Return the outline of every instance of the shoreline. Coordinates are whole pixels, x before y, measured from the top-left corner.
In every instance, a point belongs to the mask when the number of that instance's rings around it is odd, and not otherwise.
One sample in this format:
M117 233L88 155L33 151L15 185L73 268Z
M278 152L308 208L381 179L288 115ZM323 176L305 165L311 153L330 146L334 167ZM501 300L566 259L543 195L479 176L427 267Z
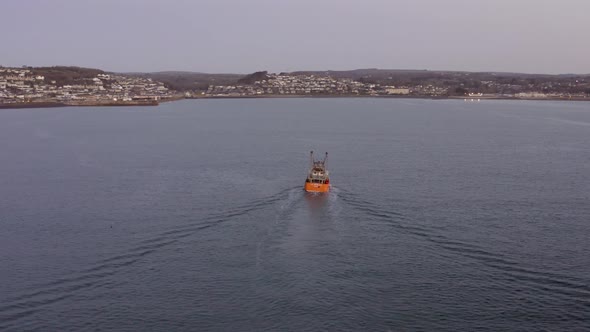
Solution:
M12 103L0 103L0 109L21 109L44 108L76 107L102 107L125 106L158 106L160 102L156 101L151 101L147 102L143 101L139 102L135 101L129 102L71 102L67 103L59 102L34 102Z
M397 95L245 95L243 96L199 96L178 98L156 101L141 101L119 102L70 102L66 103L62 102L34 102L12 103L0 103L0 109L21 109L44 108L77 107L102 107L125 106L157 106L163 103L181 100L212 99L272 99L295 98L372 98L395 99L418 99L441 100L452 100L477 101L495 100L534 101L590 101L590 97L586 98L578 97L527 98L494 96L481 96L477 97L459 96L419 96Z
M481 96L477 97L461 96L430 96L408 95L252 95L250 96L204 96L186 97L183 99L260 99L269 98L273 99L290 98L373 98L396 99L418 99L441 100L454 100L477 101L493 100L536 101L590 101L590 96L586 98L582 97L558 97L536 98L506 97L508 96Z

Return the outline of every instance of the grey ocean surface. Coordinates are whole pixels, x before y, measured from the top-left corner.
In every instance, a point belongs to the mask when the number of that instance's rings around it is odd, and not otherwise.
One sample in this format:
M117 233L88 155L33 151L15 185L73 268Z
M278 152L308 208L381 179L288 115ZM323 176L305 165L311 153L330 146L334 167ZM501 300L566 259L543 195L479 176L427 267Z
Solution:
M465 101L331 98L315 99L184 100L154 107L0 110L0 331L172 331L176 330L211 331L581 331L590 329L590 102ZM327 195L309 195L302 191L310 151L328 152L333 190Z

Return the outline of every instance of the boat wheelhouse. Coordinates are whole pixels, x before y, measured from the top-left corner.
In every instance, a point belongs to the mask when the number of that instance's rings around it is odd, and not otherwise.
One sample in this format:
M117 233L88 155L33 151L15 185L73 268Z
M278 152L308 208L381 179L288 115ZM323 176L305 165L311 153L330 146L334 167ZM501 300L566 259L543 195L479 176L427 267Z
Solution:
M329 173L326 169L326 164L328 153L326 152L323 160L315 160L313 155L313 151L311 151L310 154L311 167L305 182L305 190L308 192L328 192L330 188L330 184Z

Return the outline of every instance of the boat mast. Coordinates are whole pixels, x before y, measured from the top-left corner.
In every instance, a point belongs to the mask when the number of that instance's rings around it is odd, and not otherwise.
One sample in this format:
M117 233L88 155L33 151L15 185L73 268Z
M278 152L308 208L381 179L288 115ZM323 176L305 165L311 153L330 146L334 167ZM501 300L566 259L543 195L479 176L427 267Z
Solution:
M313 151L314 150L310 151L310 155L311 167L315 166L314 165L314 162Z

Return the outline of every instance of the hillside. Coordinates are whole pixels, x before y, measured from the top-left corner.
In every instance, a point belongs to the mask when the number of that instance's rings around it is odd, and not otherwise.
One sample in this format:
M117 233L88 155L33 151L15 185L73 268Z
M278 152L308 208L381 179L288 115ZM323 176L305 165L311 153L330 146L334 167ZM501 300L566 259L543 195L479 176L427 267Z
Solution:
M253 84L258 81L261 81L269 79L268 72L266 71L259 71L261 72L256 72L252 74L247 75L237 81L238 84L243 84L248 85Z
M98 69L69 66L54 66L50 67L25 67L31 71L33 75L44 76L46 82L50 82L55 81L55 85L60 86L77 84L85 80L95 78L99 74L104 74L105 72Z
M514 87L518 89L575 93L588 93L590 89L590 75L565 74L561 75L517 73L503 72L473 72L451 71L405 70L373 69L361 69L345 71L301 71L282 74L295 75L306 75L327 76L337 78L346 78L365 83L372 83L387 86L406 86L411 87L421 85L429 85L449 88L451 92L459 88L459 95L465 90L492 93L499 92L497 86Z
M336 71L298 71L280 74L292 76L309 75L339 79L351 79L358 82L388 86L404 86L408 87L423 86L432 86L446 88L453 92L457 89L459 94L463 94L465 90L492 93L499 92L498 86L508 87L513 86L515 91L525 89L544 91L575 92L586 92L589 88L590 75L577 75L573 74L557 75L498 72L472 72L450 71L406 70L367 68L363 69ZM181 91L205 91L210 86L245 85L250 85L257 81L261 81L268 78L268 72L262 71L248 75L236 74L215 74L192 72L168 71L166 72L142 73L126 73L125 75L149 78L165 83L170 89ZM510 89L503 89L503 91L510 91Z
M183 91L206 90L209 85L230 85L235 83L245 75L239 74L213 74L194 72L172 71L165 71L161 72L141 73L124 73L128 76L146 78L150 78L156 81L162 82L170 89L178 91Z

